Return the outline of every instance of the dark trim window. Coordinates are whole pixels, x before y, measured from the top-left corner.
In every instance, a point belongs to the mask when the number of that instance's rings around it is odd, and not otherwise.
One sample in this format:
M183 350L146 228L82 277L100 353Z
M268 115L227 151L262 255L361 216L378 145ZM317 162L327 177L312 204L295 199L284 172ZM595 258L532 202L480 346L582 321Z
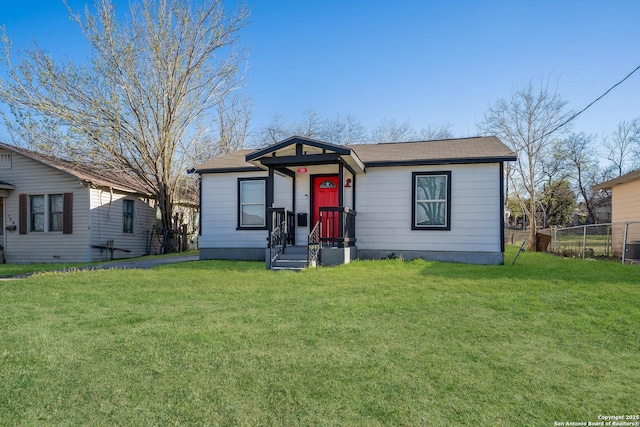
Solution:
M133 233L134 204L134 200L125 199L123 202L123 233Z
M266 229L266 178L238 178L238 229Z
M29 205L30 219L30 232L44 232L45 208L45 199L44 195L33 195L29 197L30 201Z
M451 206L451 171L444 171L442 172L414 172L412 175L412 229L417 230L450 230Z
M62 194L55 194L53 195L49 195L49 231L63 231L63 206L64 206Z

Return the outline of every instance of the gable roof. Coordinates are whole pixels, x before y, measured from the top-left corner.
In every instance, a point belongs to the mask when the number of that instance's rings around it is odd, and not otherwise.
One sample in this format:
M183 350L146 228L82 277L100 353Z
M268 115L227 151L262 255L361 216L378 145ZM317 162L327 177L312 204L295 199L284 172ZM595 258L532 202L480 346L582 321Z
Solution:
M593 187L594 190L607 190L611 189L616 185L627 183L635 180L640 179L640 169L633 171L619 177L601 183L594 186Z
M278 143L251 153L246 156L246 161L254 165L263 169L268 166L279 166L281 169L296 166L304 165L337 163L339 159L354 170L364 171L365 167L355 152L349 147L332 144L304 137L297 136L293 136Z
M4 149L21 155L74 177L81 181L92 184L99 187L105 187L129 193L139 194L147 196L153 195L149 190L145 188L129 175L123 172L119 173L109 169L96 167L84 164L75 163L52 156L40 153L0 142L0 149Z
M362 144L346 146L339 146L301 137L293 137L271 146L257 150L243 149L211 160L195 167L198 173L246 172L264 170L256 164L256 160L277 152L298 143L313 147L318 149L331 151L344 156L350 156L361 161L364 168L373 167L444 164L491 163L517 160L515 153L494 136L439 140L373 144Z
M296 144L301 144L322 150L329 151L342 155L349 155L351 152L348 147L332 144L309 138L297 136L293 136L273 145L267 147L256 151L246 156L246 161L248 162Z

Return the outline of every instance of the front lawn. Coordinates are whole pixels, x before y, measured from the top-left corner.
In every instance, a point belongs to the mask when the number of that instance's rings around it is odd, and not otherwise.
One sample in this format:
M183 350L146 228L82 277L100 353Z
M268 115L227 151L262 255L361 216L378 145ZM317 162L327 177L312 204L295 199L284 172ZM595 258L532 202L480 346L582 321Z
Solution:
M199 252L193 251L178 252L169 254L157 255L150 255L141 257L123 258L112 260L78 263L36 263L14 264L0 264L0 278L4 278L18 276L29 275L33 273L57 271L70 271L79 268L89 267L89 268L98 266L124 262L133 262L139 260L145 260L176 257L188 255L195 255Z
M205 261L170 265L148 270L124 270L45 274L0 284L0 425L432 425L553 426L555 422L595 422L601 416L640 414L640 267L569 259L525 252L511 267L516 248L510 247L505 266L478 266L418 261L384 260L294 273L265 271L263 263Z

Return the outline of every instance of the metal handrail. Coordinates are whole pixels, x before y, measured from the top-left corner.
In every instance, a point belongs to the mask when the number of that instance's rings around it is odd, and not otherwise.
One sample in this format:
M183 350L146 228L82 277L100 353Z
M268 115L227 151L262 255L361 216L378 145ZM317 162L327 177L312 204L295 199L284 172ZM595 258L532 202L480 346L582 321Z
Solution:
M273 264L277 258L283 251L285 245L285 241L286 237L284 233L284 229L285 223L283 222L270 233L269 241L270 257L270 268L272 268Z
M321 248L321 221L319 220L315 224L308 237L307 256L307 265L310 266L315 264L317 270L318 261L317 260L319 252Z

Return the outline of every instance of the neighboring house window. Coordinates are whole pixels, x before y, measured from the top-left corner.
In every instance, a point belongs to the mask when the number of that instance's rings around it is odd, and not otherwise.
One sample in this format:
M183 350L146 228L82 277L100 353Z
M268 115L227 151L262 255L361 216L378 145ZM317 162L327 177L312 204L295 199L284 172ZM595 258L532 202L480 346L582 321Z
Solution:
M10 169L12 166L12 160L11 153L0 153L0 168L5 169Z
M57 194L55 195L49 195L49 231L63 231L63 194Z
M73 230L73 193L62 193L64 194L42 195L35 195L19 194L18 205L19 234L27 234L28 231L33 232L44 232L45 230L56 232L62 231L62 234L72 234Z
M44 232L45 208L45 203L43 195L34 195L30 197L30 231L35 232Z
M238 213L238 228L261 229L266 228L266 179L261 178L257 179L238 179Z
M416 172L412 173L413 181L412 229L417 230L450 230L451 181L451 173L447 171L443 172Z
M133 233L133 227L134 205L134 200L123 200L123 233Z

